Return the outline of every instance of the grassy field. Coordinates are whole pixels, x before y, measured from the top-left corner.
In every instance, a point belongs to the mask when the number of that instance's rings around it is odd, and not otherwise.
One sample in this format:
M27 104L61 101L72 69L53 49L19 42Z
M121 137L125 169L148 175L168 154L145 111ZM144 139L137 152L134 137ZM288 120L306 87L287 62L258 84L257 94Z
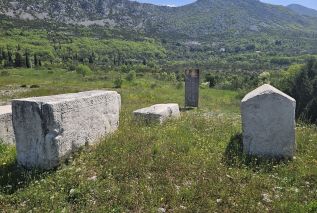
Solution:
M167 212L317 212L317 133L316 126L298 125L297 130L298 151L294 160L287 162L268 161L244 157L241 151L241 123L239 113L240 94L236 92L208 89L201 89L201 107L197 110L183 111L181 119L169 122L162 126L137 126L132 121L132 110L158 103L176 102L183 106L183 89L178 89L171 83L163 83L146 76L133 82L124 82L123 87L118 90L122 96L122 110L119 130L95 146L83 148L64 164L54 171L49 172L33 171L26 171L16 166L14 147L0 146L0 211L7 212ZM3 103L13 98L73 92L92 89L112 87L112 75L98 75L88 78L84 78L76 74L59 70L10 70L11 75L0 77L0 91L9 89L16 92L2 94L1 99ZM37 85L41 88L30 89L30 85ZM20 85L27 85L27 88L21 89Z

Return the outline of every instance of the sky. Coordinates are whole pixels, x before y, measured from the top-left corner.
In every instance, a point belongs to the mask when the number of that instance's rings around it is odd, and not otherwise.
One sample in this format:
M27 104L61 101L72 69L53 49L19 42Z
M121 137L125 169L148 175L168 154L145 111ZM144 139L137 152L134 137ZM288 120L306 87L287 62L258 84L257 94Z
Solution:
M263 2L274 4L284 5L288 5L293 3L300 4L304 6L312 8L317 10L317 0L260 0ZM145 3L151 3L160 5L179 6L191 3L195 1L196 0L137 0L137 1Z

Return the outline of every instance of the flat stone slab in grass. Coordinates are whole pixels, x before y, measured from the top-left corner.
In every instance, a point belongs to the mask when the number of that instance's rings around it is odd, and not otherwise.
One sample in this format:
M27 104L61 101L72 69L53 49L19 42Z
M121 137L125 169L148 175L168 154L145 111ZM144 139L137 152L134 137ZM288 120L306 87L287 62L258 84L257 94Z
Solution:
M165 122L166 120L174 118L179 118L180 116L179 104L158 104L150 107L137 110L133 112L134 116L134 118L137 122L148 123L156 123L161 124Z
M251 155L267 157L286 158L292 158L294 155L296 147L295 134L295 115L296 101L291 97L287 95L275 88L267 84L266 84L247 94L242 101L241 106L243 130L243 144L245 153Z
M98 91L92 91L70 94L13 100L12 104L13 120L13 126L15 131L17 154L17 160L19 164L27 168L51 169L57 166L73 152L86 144L93 144L97 142L104 136L117 130L119 123L119 115L121 104L121 98L118 92L97 90Z
M10 145L14 145L15 143L15 139L12 122L12 112L11 105L7 105L5 106L0 106L0 143L2 143Z

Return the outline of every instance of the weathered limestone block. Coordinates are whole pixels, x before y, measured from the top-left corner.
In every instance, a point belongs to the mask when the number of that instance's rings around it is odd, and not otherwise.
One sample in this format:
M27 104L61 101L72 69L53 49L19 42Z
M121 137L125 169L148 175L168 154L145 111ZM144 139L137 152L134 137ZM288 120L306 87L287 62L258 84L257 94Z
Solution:
M291 97L271 86L266 84L258 88L246 95L242 101L241 106L243 130L243 145L245 154L265 157L288 158L292 158L295 152L296 147L295 134L295 115L296 101Z
M0 143L2 143L10 145L14 145L15 143L15 138L12 123L12 114L11 105L7 105L5 106L0 106Z
M117 92L109 91L98 91L92 91L70 94L13 100L12 104L13 118L13 125L15 132L18 163L27 168L51 169L57 166L74 151L86 144L91 144L95 143L104 136L117 130L119 123L119 113L121 105L121 97Z
M166 120L174 118L179 118L180 116L179 105L177 104L158 104L150 107L137 110L133 112L134 116L134 119L139 122L150 123L156 123L161 124L165 122Z

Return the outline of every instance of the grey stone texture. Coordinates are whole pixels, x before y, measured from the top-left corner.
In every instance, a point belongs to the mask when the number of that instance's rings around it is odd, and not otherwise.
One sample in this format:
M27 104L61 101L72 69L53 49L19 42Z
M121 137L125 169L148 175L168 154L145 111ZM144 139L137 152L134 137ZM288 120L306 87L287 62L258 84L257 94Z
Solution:
M200 78L200 73L199 69L188 69L190 70L185 70L185 106L188 107L198 107L199 103L199 96Z
M9 145L15 145L15 139L12 122L12 114L11 105L8 105L4 106L0 106L0 143L3 143Z
M93 91L69 94L13 100L12 104L13 122L13 126L15 131L17 154L17 160L19 164L27 168L36 168L48 170L58 166L64 160L73 152L86 144L93 144L97 142L104 136L117 130L119 123L119 115L121 104L121 98L118 92L97 90Z
M265 84L246 95L241 103L242 122L243 130L243 147L245 153L251 155L263 157L286 158L293 158L296 149L295 132L295 115L296 101L291 97L287 95L270 85Z
M180 117L180 113L179 106L178 104L159 104L149 107L137 110L133 112L135 121L142 123L152 124L162 124L169 119L178 118Z

